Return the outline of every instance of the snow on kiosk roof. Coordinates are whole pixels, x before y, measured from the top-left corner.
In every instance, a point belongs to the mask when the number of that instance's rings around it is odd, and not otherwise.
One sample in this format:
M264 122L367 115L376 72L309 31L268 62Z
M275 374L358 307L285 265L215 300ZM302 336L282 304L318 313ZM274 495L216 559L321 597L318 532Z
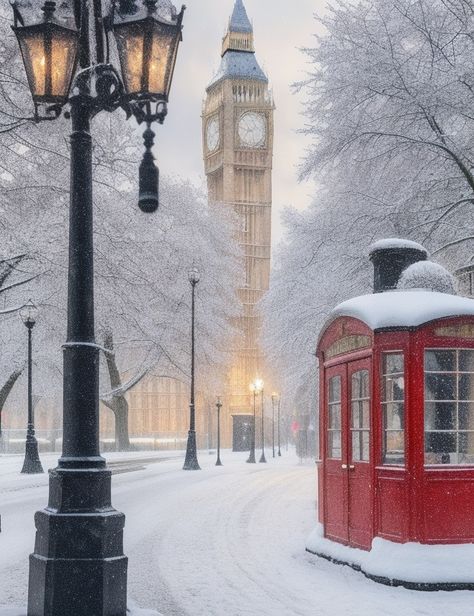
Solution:
M423 290L411 290L409 291L389 291L382 293L360 296L346 301L340 304L332 311L323 331L337 318L342 316L355 318L363 322L373 330L388 328L396 328L417 327L425 323L442 318L461 316L474 316L474 300L449 294Z

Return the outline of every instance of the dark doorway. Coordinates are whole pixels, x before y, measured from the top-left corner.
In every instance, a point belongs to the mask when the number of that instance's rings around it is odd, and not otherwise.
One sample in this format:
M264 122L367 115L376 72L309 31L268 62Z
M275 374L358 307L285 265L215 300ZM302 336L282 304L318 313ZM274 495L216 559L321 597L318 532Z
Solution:
M253 424L253 415L242 415L233 415L233 451L236 452L246 451L250 450Z

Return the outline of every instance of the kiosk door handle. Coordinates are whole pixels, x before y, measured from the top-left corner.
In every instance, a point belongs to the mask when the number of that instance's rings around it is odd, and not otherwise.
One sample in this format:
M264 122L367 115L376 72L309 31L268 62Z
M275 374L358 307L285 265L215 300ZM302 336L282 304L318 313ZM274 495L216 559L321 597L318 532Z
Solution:
M353 470L355 469L355 465L349 465L349 470Z
M343 470L347 470L348 469L348 465L346 464L342 464L341 467Z

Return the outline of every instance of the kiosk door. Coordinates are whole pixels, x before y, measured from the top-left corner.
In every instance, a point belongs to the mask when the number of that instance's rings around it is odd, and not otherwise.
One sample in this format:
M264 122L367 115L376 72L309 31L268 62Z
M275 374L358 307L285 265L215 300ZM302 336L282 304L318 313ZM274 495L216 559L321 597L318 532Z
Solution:
M326 410L326 451L324 488L325 492L325 534L329 538L363 548L370 549L372 517L372 507L370 457L370 383L369 360L362 360L329 368L326 372L325 402Z
M371 545L372 535L372 499L370 457L370 430L371 422L370 413L371 409L369 360L348 363L348 435L347 442L348 480L348 532L350 544L354 546L369 549Z

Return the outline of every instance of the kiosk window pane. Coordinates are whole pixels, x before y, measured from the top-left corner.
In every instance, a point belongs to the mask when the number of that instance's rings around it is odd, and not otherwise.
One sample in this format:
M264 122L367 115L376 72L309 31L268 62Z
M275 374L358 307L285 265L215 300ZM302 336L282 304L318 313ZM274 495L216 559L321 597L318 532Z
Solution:
M431 372L454 372L456 364L456 355L455 351L447 350L434 350L425 352L425 370Z
M351 425L352 461L369 461L370 419L369 410L370 406L369 385L369 374L368 370L361 370L352 374L351 387Z
M472 350L459 350L459 371L462 372L474 373L474 354Z
M341 459L342 455L341 440L341 376L336 376L329 379L328 386L328 458L335 459Z
M449 465L474 464L474 350L425 350L425 357L425 463L429 465Z
M382 407L383 441L382 451L384 464L403 465L405 457L404 422L405 398L404 365L404 353L384 353L382 357Z

